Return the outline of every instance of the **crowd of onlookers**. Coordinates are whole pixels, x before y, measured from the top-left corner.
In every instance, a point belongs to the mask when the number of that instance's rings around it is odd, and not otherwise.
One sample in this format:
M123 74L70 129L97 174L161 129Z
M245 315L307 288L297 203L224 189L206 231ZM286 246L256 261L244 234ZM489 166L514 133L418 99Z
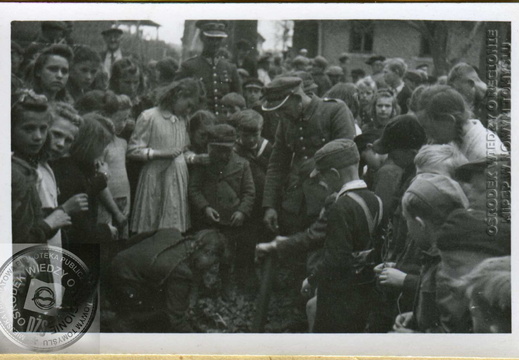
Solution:
M206 273L217 266L223 293L228 296L231 285L256 283L255 261L276 255L280 267L302 259L306 266L291 268L302 281L310 332L511 332L510 249L510 114L490 118L485 111L486 87L476 68L463 62L453 66L448 75L435 79L425 66L412 71L403 59L371 56L372 75L349 69L345 53L334 66L324 57L309 58L304 50L291 60L270 53L255 57L247 40L238 42L234 56L221 45L226 25L206 20L198 24L204 49L200 56L182 63L169 57L143 65L119 49L123 32L115 27L102 32L107 50L101 54L66 37L66 23L42 21L42 35L26 48L11 42L12 237L14 243L45 243L70 249L75 243L100 245L101 285L110 284L108 297L114 307L128 316L146 302L164 298L158 307L170 321L165 331L191 331L187 314ZM198 73L205 65L209 71Z

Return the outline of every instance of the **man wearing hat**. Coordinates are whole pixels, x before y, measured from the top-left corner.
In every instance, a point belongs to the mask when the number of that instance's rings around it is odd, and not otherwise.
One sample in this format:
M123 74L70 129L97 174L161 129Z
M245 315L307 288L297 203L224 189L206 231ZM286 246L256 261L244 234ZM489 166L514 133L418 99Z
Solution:
M332 86L330 81L325 72L329 65L327 59L322 56L318 56L313 59L313 65L310 71L310 73L318 87L316 93L318 96L322 97Z
M332 87L338 83L343 81L344 77L344 73L343 70L340 66L330 66L325 72L326 75L330 81Z
M32 44L40 44L44 46L49 46L53 44L66 44L65 37L65 32L67 27L65 22L61 21L41 21L41 32L37 38Z
M313 274L308 280L313 286L317 286L317 305L314 332L323 333L337 333L364 332L369 313L372 309L375 287L373 265L378 261L379 253L375 236L383 214L381 200L368 189L364 181L359 179L358 170L360 156L354 141L347 139L338 139L327 144L315 153L315 168L311 175L326 183L330 190L338 192L336 200L328 212L326 235L322 260Z
M123 34L123 30L116 28L110 28L102 31L101 33L106 46L106 50L101 53L101 57L102 65L104 70L108 75L110 77L112 65L118 60L122 59L124 56L120 48L121 39Z
M217 51L222 46L223 39L227 38L226 27L226 23L218 20L200 20L195 24L200 30L200 38L203 45L203 49L201 55L194 57L183 62L180 69L175 78L177 80L188 77L193 77L202 81L205 87L208 108L217 115L221 114L223 110L221 102L222 97L228 93L233 92L242 94L241 81L236 66L225 59L217 57Z
M273 80L264 90L264 98L262 109L265 113L272 112L280 119L267 172L263 201L265 212L264 220L268 228L275 233L279 233L278 220L278 211L281 210L281 217L282 233L289 234L302 230L317 218L325 197L320 201L308 202L302 188L303 181L307 178L310 171L305 170L306 166L312 159L316 151L324 145L334 139L353 139L355 132L353 116L344 103L333 99L321 99L315 96L309 96L303 91L302 80L296 77L280 77Z
M372 71L371 77L376 84L377 84L377 88L384 88L388 87L384 79L384 75L383 71L384 67L384 62L386 59L384 56L376 55L370 57L365 63L371 67Z

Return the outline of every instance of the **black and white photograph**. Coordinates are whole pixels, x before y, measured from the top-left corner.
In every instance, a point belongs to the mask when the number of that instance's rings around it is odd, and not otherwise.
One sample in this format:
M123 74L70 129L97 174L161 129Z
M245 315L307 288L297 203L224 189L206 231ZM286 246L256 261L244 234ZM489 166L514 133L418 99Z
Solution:
M517 36L516 4L2 4L3 48L10 42L11 60L2 62L3 75L10 71L10 87L1 86L2 98L10 97L10 125L2 125L10 140L1 143L1 223L5 227L0 265L0 353L165 353L210 354L519 356L513 288L512 269L512 167L512 46Z

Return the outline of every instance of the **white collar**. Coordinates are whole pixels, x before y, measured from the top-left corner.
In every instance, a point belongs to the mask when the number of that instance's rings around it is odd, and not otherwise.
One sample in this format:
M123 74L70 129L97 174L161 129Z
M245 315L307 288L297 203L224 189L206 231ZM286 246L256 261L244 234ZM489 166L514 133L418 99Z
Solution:
M365 180L358 179L360 180L356 180L350 181L344 184L339 192L337 196L339 197L343 195L347 191L359 189L364 189L368 187L364 181Z
M396 94L399 94L401 92L405 85L406 84L402 81L400 85L399 86L395 88L396 92Z

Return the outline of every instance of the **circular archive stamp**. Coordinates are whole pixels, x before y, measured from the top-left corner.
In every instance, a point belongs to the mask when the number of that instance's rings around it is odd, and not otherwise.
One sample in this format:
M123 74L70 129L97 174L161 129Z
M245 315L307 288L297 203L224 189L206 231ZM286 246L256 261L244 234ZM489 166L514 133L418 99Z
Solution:
M6 337L19 346L34 351L41 352L56 351L69 346L78 341L89 328L95 316L97 307L97 282L83 261L71 252L61 248L47 245L40 245L27 248L13 255L0 269L0 330Z

